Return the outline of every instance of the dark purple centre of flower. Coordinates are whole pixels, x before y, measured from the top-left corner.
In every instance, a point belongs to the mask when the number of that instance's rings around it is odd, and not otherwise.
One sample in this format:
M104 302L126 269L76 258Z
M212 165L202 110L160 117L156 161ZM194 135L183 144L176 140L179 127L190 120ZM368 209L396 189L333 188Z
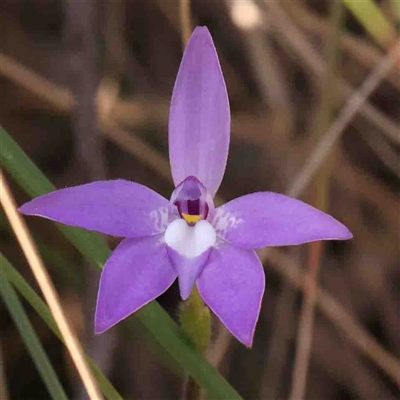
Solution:
M180 215L189 225L193 225L201 219L206 219L210 210L210 207L213 208L213 202L211 196L207 191L203 184L196 178L192 176L189 176L177 186L172 195L171 200L172 203L177 206Z

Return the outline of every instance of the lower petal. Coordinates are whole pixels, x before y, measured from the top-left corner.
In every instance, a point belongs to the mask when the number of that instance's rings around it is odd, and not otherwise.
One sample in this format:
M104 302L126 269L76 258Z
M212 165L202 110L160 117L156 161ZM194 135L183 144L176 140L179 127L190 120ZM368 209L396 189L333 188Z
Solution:
M216 239L215 231L211 224L205 220L200 220L193 226L189 226L187 222L183 219L175 219L167 228L164 237L167 246L167 250L173 267L178 274L180 293L183 300L187 299L191 292L194 284L201 272L208 259L210 253L215 243Z
M108 329L160 295L168 289L176 279L177 275L171 266L162 234L149 237L123 240L113 252L105 265L101 276L95 318L95 333L101 333Z
M189 258L180 254L172 248L167 245L167 249L170 260L172 265L174 269L178 275L179 283L179 287L180 293L182 300L186 300L191 293L194 285L198 277L201 273L208 260L210 254L212 250L211 246L201 254L195 257Z
M246 346L251 347L256 324L259 315L265 284L265 278L262 264L253 250L247 250L236 248L228 244L223 244L211 252L208 262L197 281L197 286L200 294L205 302L234 336Z

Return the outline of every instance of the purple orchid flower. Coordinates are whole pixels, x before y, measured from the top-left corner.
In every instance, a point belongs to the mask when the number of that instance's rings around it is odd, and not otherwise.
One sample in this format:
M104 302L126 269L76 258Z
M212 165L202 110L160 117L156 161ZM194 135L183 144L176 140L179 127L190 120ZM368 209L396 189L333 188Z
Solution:
M181 299L188 298L195 283L203 300L237 339L247 346L251 346L265 285L263 267L254 250L266 246L295 245L318 240L351 238L352 234L345 226L330 216L298 200L270 192L260 192L242 196L215 209L213 199L220 185L226 165L230 134L230 118L229 103L225 84L215 48L207 27L197 27L191 37L184 54L173 92L169 124L169 152L173 178L176 186L170 201L143 185L125 180L100 181L56 191L34 199L19 208L23 214L40 216L66 224L125 238L113 252L104 267L101 277L95 319L95 332L102 333L166 291L178 277Z

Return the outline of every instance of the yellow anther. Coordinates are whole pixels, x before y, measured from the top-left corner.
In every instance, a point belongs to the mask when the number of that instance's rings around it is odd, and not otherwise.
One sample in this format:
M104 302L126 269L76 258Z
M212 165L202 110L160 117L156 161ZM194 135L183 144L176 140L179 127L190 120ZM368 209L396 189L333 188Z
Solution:
M182 213L182 217L187 221L185 222L191 223L195 223L199 221L202 217L202 215L193 215Z

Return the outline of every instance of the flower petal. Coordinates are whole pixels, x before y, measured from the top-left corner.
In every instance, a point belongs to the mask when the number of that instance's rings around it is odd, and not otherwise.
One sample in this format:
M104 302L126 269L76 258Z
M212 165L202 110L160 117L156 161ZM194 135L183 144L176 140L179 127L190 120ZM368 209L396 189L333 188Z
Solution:
M185 50L173 91L169 122L169 150L171 167L175 186L189 176L194 176L200 180L211 194L215 194L222 180L226 165L229 144L230 126L230 117L229 102L225 84L218 58L210 33L206 27L197 27L194 31Z
M202 271L208 259L210 252L216 241L216 234L212 225L207 220L200 220L193 226L189 226L187 222L183 219L177 219L168 225L164 235L164 240L167 245L167 249L173 268L178 273L180 293L183 300L187 299L191 292L194 284L197 278Z
M259 248L265 246L295 245L318 240L328 240L332 239L343 240L352 238L351 232L342 224L329 215L299 200L275 193L269 192L259 192L237 198L216 209L212 222L218 234L234 245L244 248Z
M208 260L210 254L212 250L212 247L210 247L198 256L189 258L180 254L172 248L167 245L167 250L172 266L178 275L180 293L182 300L186 300L191 293L194 285L198 277L201 273Z
M20 212L27 215L35 215L47 218L66 224L97 231L116 236L129 237L138 237L156 234L164 231L169 222L170 217L176 208L160 195L145 186L125 180L112 180L108 181L100 181L55 191L36 198L20 207Z
M251 347L256 324L259 315L265 284L264 270L254 250L246 250L237 248L225 243L212 251L207 264L196 282L200 294L205 302L234 336L246 346Z
M171 266L162 235L156 235L150 237L130 239L124 239L111 255L105 265L101 276L95 316L95 333L101 333L128 316L166 291L176 279L177 275Z

